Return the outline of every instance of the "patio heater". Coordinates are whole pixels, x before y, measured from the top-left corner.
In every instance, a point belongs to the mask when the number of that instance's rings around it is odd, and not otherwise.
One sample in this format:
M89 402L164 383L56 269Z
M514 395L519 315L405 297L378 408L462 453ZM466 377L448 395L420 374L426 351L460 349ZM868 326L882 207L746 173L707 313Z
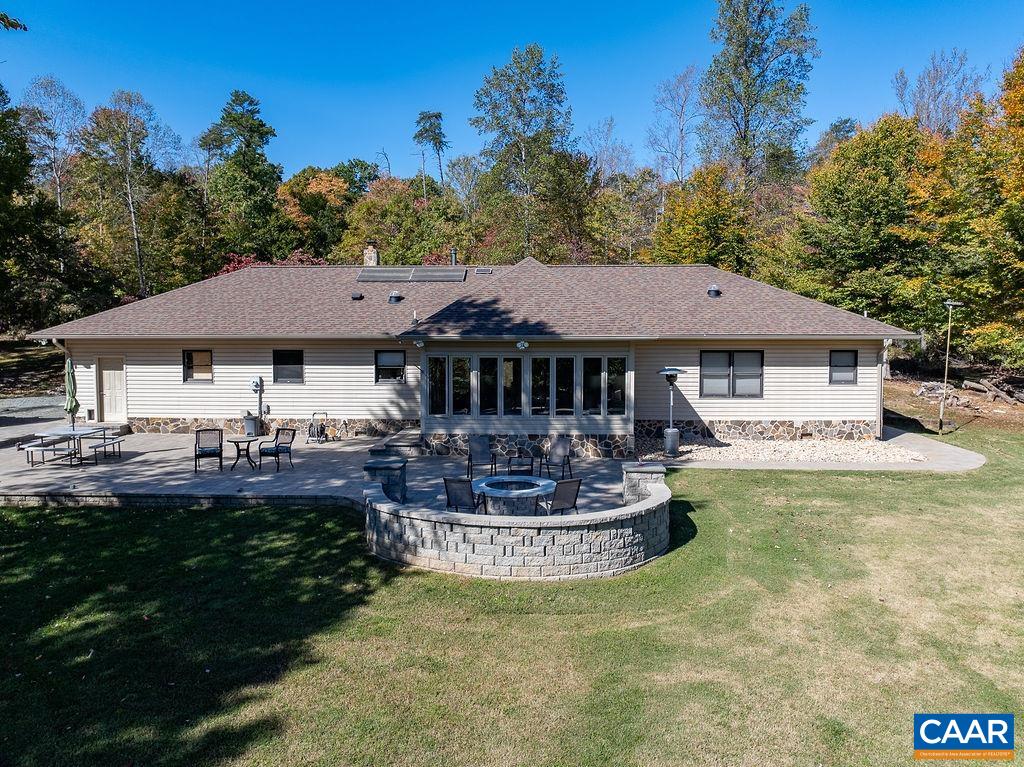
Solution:
M669 388L669 410L668 427L664 432L664 453L669 456L674 456L678 455L679 445L679 433L678 429L674 428L673 416L674 398L674 389L678 376L685 371L677 367L663 367L657 374L664 376Z

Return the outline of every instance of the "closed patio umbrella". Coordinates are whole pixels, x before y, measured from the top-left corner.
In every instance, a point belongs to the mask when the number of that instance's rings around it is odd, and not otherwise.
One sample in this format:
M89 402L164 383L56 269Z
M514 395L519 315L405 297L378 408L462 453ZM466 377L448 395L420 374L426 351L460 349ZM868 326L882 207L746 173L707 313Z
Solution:
M66 361L65 377L66 399L64 410L69 414L72 430L75 424L75 417L80 408L80 404L76 398L77 388L73 362L69 357Z

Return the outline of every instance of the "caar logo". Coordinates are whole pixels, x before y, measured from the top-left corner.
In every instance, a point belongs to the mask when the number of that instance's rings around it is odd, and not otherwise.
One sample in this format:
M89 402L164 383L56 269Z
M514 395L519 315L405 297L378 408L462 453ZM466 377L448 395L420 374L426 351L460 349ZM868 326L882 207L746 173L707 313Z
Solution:
M1014 714L923 714L914 714L914 759L933 759L1014 760Z

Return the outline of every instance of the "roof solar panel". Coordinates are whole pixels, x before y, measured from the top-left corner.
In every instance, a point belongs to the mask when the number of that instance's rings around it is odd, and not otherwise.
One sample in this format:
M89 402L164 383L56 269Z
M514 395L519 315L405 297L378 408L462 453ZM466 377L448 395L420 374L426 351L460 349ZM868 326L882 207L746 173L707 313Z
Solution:
M418 282L460 282L464 281L466 277L467 269L463 267L418 267L413 269L411 281Z
M389 267L369 267L361 270L357 277L357 282L407 282L411 280L414 271L412 267L393 268Z

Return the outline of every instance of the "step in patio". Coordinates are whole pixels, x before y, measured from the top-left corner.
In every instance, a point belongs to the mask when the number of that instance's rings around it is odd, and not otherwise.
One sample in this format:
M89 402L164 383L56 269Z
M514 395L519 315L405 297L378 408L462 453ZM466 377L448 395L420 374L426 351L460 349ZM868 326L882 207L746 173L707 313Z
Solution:
M396 434L373 446L369 450L370 456L392 456L415 457L423 454L422 437L419 429L411 428L403 430Z

